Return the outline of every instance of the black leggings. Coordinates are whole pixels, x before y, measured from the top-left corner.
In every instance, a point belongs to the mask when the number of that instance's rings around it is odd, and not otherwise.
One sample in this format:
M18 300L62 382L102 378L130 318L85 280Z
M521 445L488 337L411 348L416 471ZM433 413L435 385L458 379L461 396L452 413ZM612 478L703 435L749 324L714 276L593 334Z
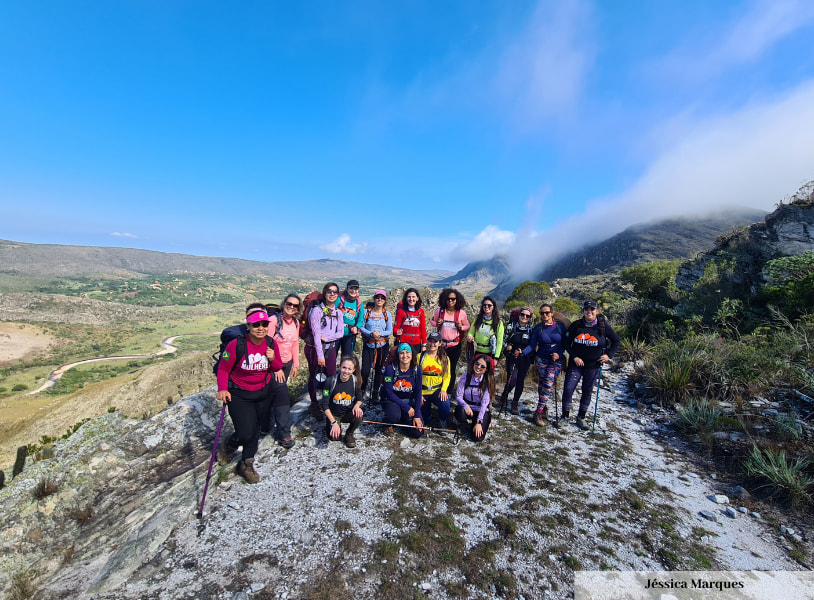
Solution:
M267 405L267 409L260 419L260 426L261 432L273 432L275 423L277 428L277 435L281 440L291 436L290 421L290 398L288 386L286 382L280 383L275 380L272 373L272 381L269 383L271 400ZM293 366L293 360L283 365L283 371L287 381Z
M371 348L365 345L363 349L362 356L361 377L362 375L362 389L366 390L370 375L371 368L374 368L373 391L373 397L380 388L383 378L383 368L390 351L390 345L386 342L383 346L376 348Z
M518 357L514 357L513 351L506 354L506 374L507 380L503 391L501 395L501 401L504 402L508 399L509 394L514 387L513 402L517 403L524 390L524 383L531 364L532 356L522 354ZM511 379L512 371L516 364L517 371L515 385L511 385Z
M265 413L267 416L271 399L271 384L267 384L263 389L255 391L249 391L236 387L229 387L229 392L232 400L228 403L228 410L234 426L235 432L228 442L234 446L242 446L242 460L254 457L257 452L261 419Z
M462 352L462 343L460 343L455 346L450 346L445 348L449 361L449 367L451 370L451 374L450 383L447 389L447 392L450 397L454 397L456 390L456 368Z

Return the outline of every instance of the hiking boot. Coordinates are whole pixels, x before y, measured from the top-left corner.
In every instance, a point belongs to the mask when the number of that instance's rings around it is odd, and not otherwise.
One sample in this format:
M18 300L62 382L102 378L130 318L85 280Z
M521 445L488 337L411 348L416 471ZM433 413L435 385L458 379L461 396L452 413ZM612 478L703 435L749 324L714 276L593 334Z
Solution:
M511 405L510 413L513 415L520 415L519 410L518 401L513 401Z
M247 459L239 461L236 468L236 472L239 476L243 477L246 482L250 484L254 484L260 482L260 477L253 467L254 459L252 458L247 458Z
M584 417L578 416L576 420L576 426L582 430L587 430L590 428L585 422Z
M217 455L218 463L222 466L226 465L230 462L231 458L238 449L238 446L234 446L231 442L231 440L227 438L221 446L218 451Z
M535 411L533 419L533 421L536 426L543 427L547 424L546 423L543 417L543 412L541 411Z
M544 405L542 409L542 418L548 421L548 409L547 405Z
M354 434L352 431L348 431L345 436L345 438L344 442L347 448L354 448L356 447L356 443L355 439Z
M388 426L384 429L384 433L388 435L394 434L394 429L392 425L389 426Z
M439 421L439 425L437 430L436 431L437 434L442 437L445 437L447 433L448 425L446 420L442 420L444 421Z
M288 449L292 448L295 444L295 440L293 440L290 436L280 440L280 444L283 448Z
M310 415L314 418L320 423L325 417L320 405L318 403L312 402L310 406Z

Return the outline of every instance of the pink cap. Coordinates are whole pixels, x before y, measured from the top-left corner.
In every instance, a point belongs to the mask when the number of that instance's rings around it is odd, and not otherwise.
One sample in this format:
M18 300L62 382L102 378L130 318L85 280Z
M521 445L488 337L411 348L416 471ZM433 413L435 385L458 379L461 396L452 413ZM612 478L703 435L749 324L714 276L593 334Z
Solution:
M374 296L379 295L385 296L386 297L387 295L385 290L379 289L374 292Z
M253 323L261 321L268 321L269 318L266 312L261 310L261 311L254 312L250 314L246 317L246 323Z

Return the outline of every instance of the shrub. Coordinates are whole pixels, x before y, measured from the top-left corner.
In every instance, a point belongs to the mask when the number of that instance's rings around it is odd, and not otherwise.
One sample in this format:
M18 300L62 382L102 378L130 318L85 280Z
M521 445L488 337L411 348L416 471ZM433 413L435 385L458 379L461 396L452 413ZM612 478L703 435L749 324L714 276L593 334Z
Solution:
M672 261L660 260L645 264L633 266L623 269L620 276L621 282L631 284L636 295L643 299L655 300L663 304L671 306L675 304L676 290L675 281L680 261Z
M778 415L774 420L772 424L773 428L779 437L784 440L795 440L800 438L802 434L802 429L801 425L798 421L798 416L795 411L791 411L784 415Z
M559 297L551 303L553 309L566 315L579 315L581 312L580 306L570 299L565 297Z
M12 388L12 392L16 392L28 390L28 386L24 384L18 383L20 384L15 384Z
M775 452L769 449L761 450L754 444L743 465L744 472L749 476L754 477L765 482L758 489L767 488L772 496L780 495L784 497L794 506L811 501L811 491L814 486L814 478L804 473L810 463L806 460L801 460L792 464L788 462L784 451Z
M627 337L622 339L620 345L617 355L621 360L629 362L634 361L643 360L649 357L650 354L645 341L639 339L638 335L633 338L629 338Z

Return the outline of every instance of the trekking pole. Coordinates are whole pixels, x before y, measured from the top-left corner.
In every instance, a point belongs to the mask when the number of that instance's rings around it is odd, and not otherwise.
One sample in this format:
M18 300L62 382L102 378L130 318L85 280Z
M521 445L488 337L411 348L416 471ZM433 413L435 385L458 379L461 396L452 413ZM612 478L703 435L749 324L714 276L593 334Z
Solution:
M224 420L226 409L226 404L224 401L218 426L216 432L213 449L211 455L208 471L205 482L200 508L196 516L200 520L203 515L203 511L208 487L211 477L214 462L216 458L220 434Z
M427 426L419 427L411 425L372 421L368 420L363 420L362 423L368 424L392 426L396 427L418 429L423 430L427 430L434 433L454 433L453 441L453 445L457 445L460 440L460 432L456 429L446 429Z
M597 384L597 389L595 407L595 411L593 421L592 430L592 434L594 434L597 415L599 394L601 385L602 371L602 366L600 363L600 367L599 374Z

